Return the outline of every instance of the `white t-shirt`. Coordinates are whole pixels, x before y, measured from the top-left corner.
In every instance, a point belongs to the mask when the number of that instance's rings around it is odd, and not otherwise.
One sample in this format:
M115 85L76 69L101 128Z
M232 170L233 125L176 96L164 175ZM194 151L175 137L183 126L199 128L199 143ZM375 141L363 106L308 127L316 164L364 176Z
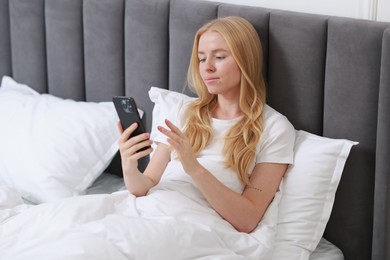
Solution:
M294 128L287 118L266 104L263 114L264 122L264 129L259 143L257 146L256 157L251 169L258 163L280 163L293 164L293 148L295 140L295 132ZM225 159L222 153L224 137L228 131L240 118L229 120L212 119L213 139L198 156L198 161L220 181L236 192L241 193L244 187L237 175L233 170L225 167L224 161ZM173 153L170 161L162 177L161 181L172 180L187 182L191 183L195 185L191 177L185 173L180 162ZM167 116L169 120L180 127L178 119L183 111L183 107L180 107ZM155 136L154 141L167 144L165 135L160 133Z

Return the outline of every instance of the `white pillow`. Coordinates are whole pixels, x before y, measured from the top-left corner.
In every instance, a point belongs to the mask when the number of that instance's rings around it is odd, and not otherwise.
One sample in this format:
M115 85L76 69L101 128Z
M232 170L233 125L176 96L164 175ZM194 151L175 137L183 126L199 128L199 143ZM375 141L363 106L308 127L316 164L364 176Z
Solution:
M150 135L150 139L156 142L160 142L163 140L159 140L158 136L161 136L156 126L160 125L165 126L164 119L168 118L177 125L178 122L172 118L177 115L177 110L181 107L184 101L195 99L184 94L152 86L149 91L149 98L154 104L152 116L152 125ZM156 143L153 143L152 147L156 147ZM153 151L150 156L151 158L153 155Z
M178 107L181 107L183 103L188 100L193 100L194 98L181 93L160 88L156 87L151 87L149 91L149 98L154 104L152 119L151 140L155 140L154 139L158 132L157 125L165 125L164 120L172 113L176 113Z
M294 165L290 166L287 171L281 187L282 195L279 205L277 230L272 260L298 260L309 259L310 254L314 250L321 239L332 210L336 192L346 160L353 145L358 143L343 139L332 139L319 136L301 130L296 132L296 141L294 147ZM151 136L157 135L156 125L161 124L172 109L182 102L191 98L183 94L163 89L152 87L148 94L154 104L153 119Z
M337 188L339 184L345 163L352 147L358 143L343 139L332 139L319 136L303 131L297 131L294 149L294 165L290 166L284 178L282 186L282 197L279 206L278 228L273 256L272 260L281 259L302 259L308 259L310 254L314 251L322 236L331 213Z
M118 118L112 102L95 103L91 102L78 102L68 99L63 99L47 94L39 94L28 86L15 82L12 78L5 76L2 80L0 91L0 177L8 186L13 187L25 198L35 203L51 201L83 193L104 170L109 164L118 149L117 140L119 136L117 128Z

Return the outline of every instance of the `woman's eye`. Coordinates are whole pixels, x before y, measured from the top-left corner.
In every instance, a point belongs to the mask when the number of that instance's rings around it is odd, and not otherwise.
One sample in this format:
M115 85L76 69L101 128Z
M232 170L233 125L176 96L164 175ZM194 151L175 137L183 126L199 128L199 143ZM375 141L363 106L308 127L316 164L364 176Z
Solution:
M224 56L217 56L216 59L221 60L225 58Z
M199 62L204 62L206 60L203 58L199 58Z

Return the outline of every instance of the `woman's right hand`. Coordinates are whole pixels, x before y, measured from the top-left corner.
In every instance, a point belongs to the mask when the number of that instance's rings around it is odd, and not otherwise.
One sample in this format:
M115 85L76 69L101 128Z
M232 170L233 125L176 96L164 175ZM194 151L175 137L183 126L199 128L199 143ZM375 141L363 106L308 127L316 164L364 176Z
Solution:
M131 134L135 131L138 126L137 123L133 123L131 126L124 130L123 130L120 122L118 122L118 128L121 135L118 141L119 149L121 157L122 162L123 174L130 174L139 173L138 166L138 160L143 157L148 155L154 150L150 147L153 143L150 139L149 141L150 135L149 133L144 133L130 138ZM148 149L141 149L146 148Z

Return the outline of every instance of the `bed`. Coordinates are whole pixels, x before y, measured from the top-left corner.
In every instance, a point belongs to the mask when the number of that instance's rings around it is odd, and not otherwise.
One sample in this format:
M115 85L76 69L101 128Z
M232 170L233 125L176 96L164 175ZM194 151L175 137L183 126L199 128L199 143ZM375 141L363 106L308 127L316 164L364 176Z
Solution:
M0 7L0 118L1 122L0 133L0 251L5 259L37 259L44 256L50 259L168 259L175 252L177 259L359 259L389 259L388 245L388 203L390 128L389 115L390 107L390 24L356 19L309 14L196 0L83 0L77 1L55 0L0 0ZM294 166L289 168L282 187L254 234L248 235L237 233L210 212L193 211L201 200L174 199L170 185L164 187L163 197L154 194L154 204L134 200L125 190L117 148L117 118L110 99L117 94L135 97L146 126L153 133L155 124L178 102L193 96L184 84L194 32L209 19L230 15L241 16L252 22L261 37L265 56L264 70L268 91L267 103L286 116L293 124L297 132ZM142 222L131 209L137 203L149 222ZM189 204L179 212L166 202ZM146 241L155 241L153 250L148 250ZM139 166L145 167L147 158Z

